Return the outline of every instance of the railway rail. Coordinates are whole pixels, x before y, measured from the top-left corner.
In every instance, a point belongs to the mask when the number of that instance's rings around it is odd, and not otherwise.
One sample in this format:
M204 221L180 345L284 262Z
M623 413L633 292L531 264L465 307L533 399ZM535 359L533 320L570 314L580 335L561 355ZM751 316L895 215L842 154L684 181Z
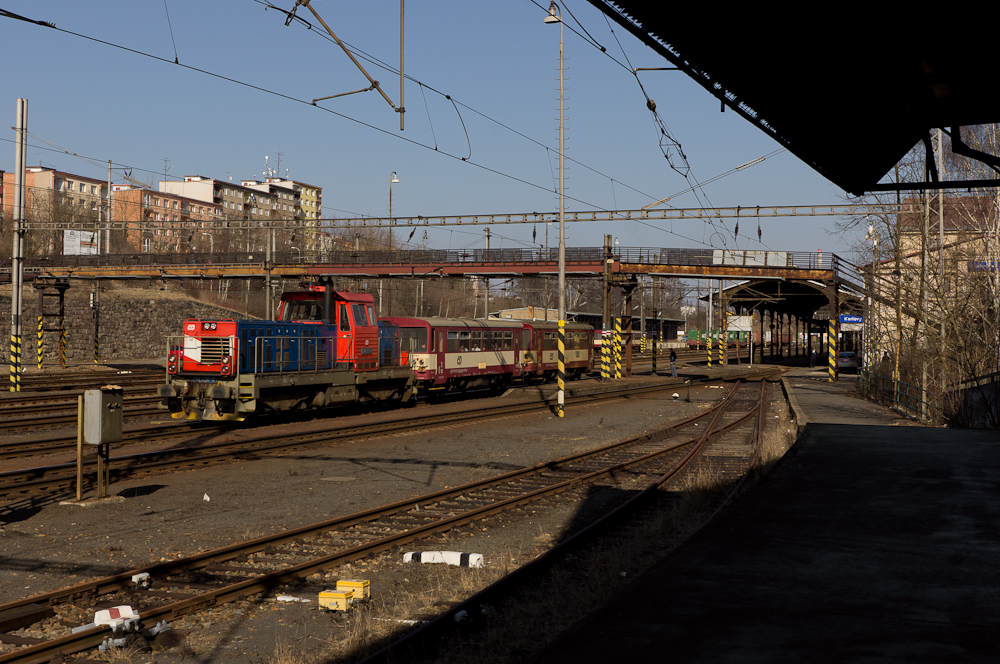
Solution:
M78 419L76 394L56 398L48 397L38 397L33 404L23 402L14 404L0 403L0 431L15 431L21 429L31 429L56 426L75 425ZM163 415L163 411L156 407L162 399L154 394L149 395L129 396L124 398L124 416L131 419L150 416Z
M646 491L653 491L698 461L707 450L727 459L751 460L761 432L767 382L762 380L759 386L738 382L713 409L644 435L489 478L376 508L130 571L1 605L0 612L19 611L26 613L65 603L92 607L99 597L138 607L144 627L231 601L270 591L317 573L433 534L448 531L529 503L572 492L608 475L648 478ZM48 641L0 633L0 641L19 646L17 650L0 655L0 664L45 662L93 648L110 636L106 627L88 627L73 633L62 625L63 635ZM446 624L440 616L431 625ZM638 387L630 393L650 390Z
M424 429L462 422L468 422L549 409L552 404L547 401L513 404L453 413L400 418L389 421L308 433L294 433L276 436L271 432L238 440L189 447L174 446L167 450L115 456L110 459L110 477L115 481L158 473L228 462L238 458L244 459L249 455L262 455L327 444L334 441ZM4 472L0 474L0 498L11 498L68 491L76 484L76 466L74 462ZM566 398L567 405L586 403L678 389L675 383L628 388ZM195 426L187 431L203 436L206 428ZM96 464L96 459L86 458L84 466L89 469ZM93 472L85 472L85 483L94 481ZM163 427L162 434L169 435L174 427ZM758 375L772 375L772 370Z
M113 382L131 386L141 384L152 386L162 383L165 370L112 371L99 371L45 373L22 375L20 392L0 392L0 401L11 399L15 400L26 393L48 392L54 390L62 390L94 388Z

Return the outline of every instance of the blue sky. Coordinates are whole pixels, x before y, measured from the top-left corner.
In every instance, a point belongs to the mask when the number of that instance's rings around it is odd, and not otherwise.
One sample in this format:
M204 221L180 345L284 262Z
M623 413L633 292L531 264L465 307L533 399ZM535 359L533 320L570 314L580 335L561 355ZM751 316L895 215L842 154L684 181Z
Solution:
M302 100L361 89L369 83L304 8L298 11L315 29L294 22L286 28L284 15L254 0L165 0L130 1L1 0L0 7L84 35L159 56L164 62L24 22L0 18L0 110L13 126L16 97L29 99L29 131L81 155L131 166L136 179L161 179L166 157L171 178L194 174L234 180L263 175L265 154L274 168L280 150L280 173L324 188L324 216L387 215L389 174L396 171L401 182L392 186L395 216L552 211L557 210L558 26L543 24L544 10L529 0L406 3L406 73L415 80L406 82L406 130L400 132L398 116L375 91L319 103L334 113L174 65L175 50L180 63ZM577 26L564 11L567 73L567 157L584 164L568 164L567 210L634 209L689 188L689 182L670 168L659 147L658 133L633 74L611 59L626 61L603 15L584 0L569 0L568 8L609 54L604 54L568 29ZM720 114L718 102L680 72L640 72L641 81L671 133L682 145L694 176L703 182L781 147L730 110ZM700 200L691 192L669 201L675 207L837 204L845 193L786 151L705 186ZM623 246L691 247L720 246L758 249L755 223L743 220L738 241L727 231L695 221L651 228L630 222L567 224L568 246L599 246L604 233L613 233ZM313 5L342 40L395 68L399 63L399 2L385 0L360 3L313 0ZM799 218L762 221L763 244L772 250L846 252L846 241L828 233L836 218ZM28 163L104 178L107 170L58 152L29 149ZM482 229L428 229L428 245L441 248L483 247ZM615 33L633 67L663 67L669 64L618 27ZM532 226L494 226L491 247L521 247L531 242ZM399 104L399 76L364 60L363 64L395 103ZM13 168L13 143L1 142L0 170ZM289 10L294 0L273 0L274 4Z

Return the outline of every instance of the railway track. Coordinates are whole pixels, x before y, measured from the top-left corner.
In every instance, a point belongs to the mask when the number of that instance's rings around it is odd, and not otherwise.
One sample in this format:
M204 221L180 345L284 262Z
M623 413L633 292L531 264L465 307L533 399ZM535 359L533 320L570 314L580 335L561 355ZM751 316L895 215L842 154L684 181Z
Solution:
M33 429L44 427L75 425L78 418L77 393L55 397L38 397L34 402L10 404L0 402L0 431L16 431L20 429ZM149 395L129 396L124 397L124 418L146 417L165 414L156 407L162 399L154 394Z
M111 482L178 470L203 467L253 456L281 453L305 447L313 447L337 441L426 429L459 423L468 423L516 414L543 411L551 407L551 400L514 404L454 413L399 418L394 420L309 433L272 434L250 435L239 440L205 444L194 447L173 447L167 450L115 456L110 459ZM41 495L75 490L77 465L73 462L12 471L0 473L0 498L8 499L33 495ZM678 389L676 384L628 388L595 394L566 398L566 405L581 404ZM201 437L223 429L225 424L218 427L201 425L177 433L176 426L150 428L144 431L159 431L165 436L190 432ZM96 458L85 458L85 485L87 489L94 478L91 470L96 464ZM75 450L75 438L70 449L64 445L60 451Z
M107 371L67 372L22 375L20 392L0 392L0 402L9 399L15 400L27 393L49 392L55 390L76 390L99 387L111 383L133 386L138 384L157 385L163 382L166 370L159 371L143 370L119 372Z
M0 612L44 613L46 608L58 605L93 607L98 598L137 607L145 627L252 595L270 592L314 574L433 534L455 529L474 521L489 518L534 501L547 500L582 489L599 478L625 475L647 486L644 491L599 520L604 521L662 486L694 463L713 463L704 453L726 459L730 469L747 468L762 430L766 382L758 384L736 383L726 397L711 410L644 435L497 476L372 509L100 579L1 605ZM0 642L17 645L18 649L0 656L0 662L43 662L96 647L110 635L106 628L90 627L74 632L54 618L46 618L45 632L60 632L58 637L46 640L0 633ZM430 623L426 635L446 624L458 606ZM382 653L387 660L393 657L391 649Z

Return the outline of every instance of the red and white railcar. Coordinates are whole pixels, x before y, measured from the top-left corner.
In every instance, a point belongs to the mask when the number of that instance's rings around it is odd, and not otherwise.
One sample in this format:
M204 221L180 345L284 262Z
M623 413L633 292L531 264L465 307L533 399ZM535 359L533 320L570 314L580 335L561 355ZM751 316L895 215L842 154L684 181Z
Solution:
M524 330L521 357L522 371L524 375L547 380L555 379L558 369L558 323L554 321L527 320L522 322ZM591 368L594 356L594 331L590 325L579 323L565 323L565 373L567 379L577 379L586 374Z
M433 317L429 318L390 317L383 319L399 326L401 348L404 356L413 370L417 385L426 389L466 389L474 387L501 388L522 375L520 356L524 325L519 321L466 319Z

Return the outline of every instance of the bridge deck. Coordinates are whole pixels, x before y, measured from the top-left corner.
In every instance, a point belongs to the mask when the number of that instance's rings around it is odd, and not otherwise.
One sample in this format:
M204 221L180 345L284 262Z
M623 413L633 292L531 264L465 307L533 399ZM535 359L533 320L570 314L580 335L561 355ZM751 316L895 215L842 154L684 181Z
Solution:
M499 249L462 251L434 250L388 251L344 251L313 254L298 252L276 252L271 259L271 275L289 278L325 275L383 277L472 276L501 278L515 276L548 276L558 274L558 262L556 249ZM833 254L700 249L616 248L606 260L603 248L567 248L566 253L566 273L571 276L599 276L607 259L614 274L642 274L696 278L806 280L828 281L836 277L837 258ZM236 278L263 277L267 270L264 253L250 253L101 255L97 256L62 256L28 260L25 271L27 277L40 276L89 279L142 278Z

